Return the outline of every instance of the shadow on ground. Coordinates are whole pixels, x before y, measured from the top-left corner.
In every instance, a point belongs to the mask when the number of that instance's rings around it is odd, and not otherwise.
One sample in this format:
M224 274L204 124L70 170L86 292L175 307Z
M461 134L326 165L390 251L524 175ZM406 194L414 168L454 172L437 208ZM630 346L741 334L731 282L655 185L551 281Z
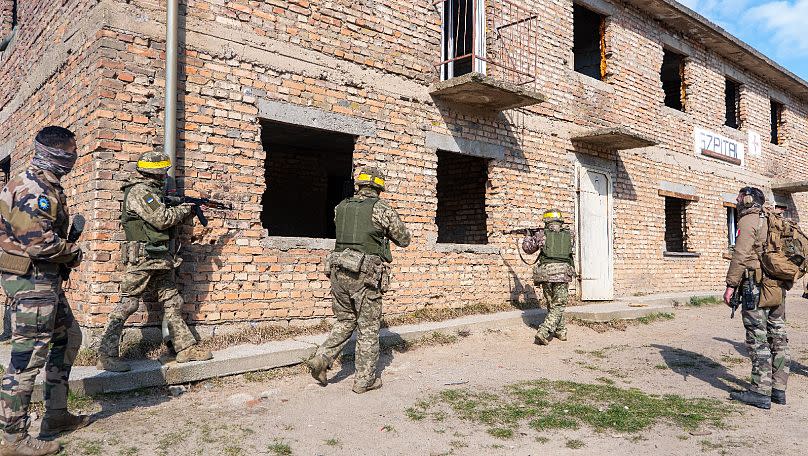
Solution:
M791 375L800 375L808 378L808 366L794 359L793 350L791 354L790 371ZM748 350L745 343L723 338L715 337L714 340L732 345L736 352L745 357L748 357Z
M682 375L685 381L692 377L709 384L715 388L728 392L734 391L738 389L745 389L749 386L748 382L738 378L729 372L726 367L710 358L698 353L665 345L653 344L651 346L658 349L668 368L677 374Z

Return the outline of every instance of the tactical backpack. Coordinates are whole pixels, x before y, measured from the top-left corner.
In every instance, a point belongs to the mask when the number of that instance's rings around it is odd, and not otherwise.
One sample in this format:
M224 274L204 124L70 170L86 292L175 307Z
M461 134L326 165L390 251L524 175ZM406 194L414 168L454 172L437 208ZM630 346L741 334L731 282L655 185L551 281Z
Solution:
M789 282L793 282L803 277L808 269L808 261L805 261L808 248L808 238L794 221L785 218L768 209L764 209L768 227L768 235L762 250L761 259L761 266L765 274L771 278Z

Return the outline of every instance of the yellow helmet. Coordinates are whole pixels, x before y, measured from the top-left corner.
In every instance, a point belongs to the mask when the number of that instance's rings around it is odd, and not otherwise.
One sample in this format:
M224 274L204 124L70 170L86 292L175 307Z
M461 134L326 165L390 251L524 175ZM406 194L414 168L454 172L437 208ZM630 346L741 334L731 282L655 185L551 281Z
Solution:
M543 220L545 223L556 222L564 222L561 212L557 209L549 209L544 212L543 216Z
M363 167L357 177L356 182L359 187L368 186L375 188L381 191L385 189L385 177L378 168L370 166L371 167Z
M167 154L160 152L146 152L139 157L137 164L137 170L142 173L151 174L162 175L166 174L171 165L171 161Z

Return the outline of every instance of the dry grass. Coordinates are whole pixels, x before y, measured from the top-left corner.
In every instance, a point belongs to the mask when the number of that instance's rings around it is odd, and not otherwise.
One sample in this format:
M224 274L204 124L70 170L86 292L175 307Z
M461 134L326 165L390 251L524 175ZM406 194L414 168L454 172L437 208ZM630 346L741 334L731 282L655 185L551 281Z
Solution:
M237 345L246 344L260 344L272 341L282 340L305 335L319 334L329 331L331 325L324 321L316 325L308 326L291 326L269 325L251 327L246 329L229 333L217 335L204 339L200 342L200 346L213 351L222 349Z
M606 322L592 322L575 318L569 318L566 323L589 328L599 333L611 331L624 331L631 326L646 325L661 321L672 320L676 316L672 313L658 312L632 320L613 320Z
M535 304L529 304L515 302L511 303L487 304L478 303L456 308L425 308L416 310L410 313L395 315L389 315L382 318L382 327L388 327L426 322L438 322L471 315L489 314L506 311L518 310L522 310L539 307Z

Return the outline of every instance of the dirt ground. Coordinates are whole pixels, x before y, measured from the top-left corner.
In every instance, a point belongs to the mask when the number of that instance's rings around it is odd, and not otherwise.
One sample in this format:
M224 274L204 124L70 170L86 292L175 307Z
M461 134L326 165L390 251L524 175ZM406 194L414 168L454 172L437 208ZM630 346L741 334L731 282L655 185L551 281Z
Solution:
M793 366L787 406L774 405L770 412L733 404L727 400L729 391L745 386L751 369L743 342L742 319L729 320L729 310L722 305L676 310L674 319L630 326L624 331L597 332L582 326L570 326L569 341L541 347L532 344L534 330L526 326L436 338L433 343L382 357L384 388L361 395L352 393L352 363L330 374L331 384L321 388L299 368L288 368L284 376L250 375L202 383L175 397L164 389L97 398L91 403L73 402L97 413L97 421L87 428L61 438L66 454L131 455L254 455L416 455L671 454L795 454L808 447L804 424L808 421L808 305L797 297L789 299L789 340ZM478 393L501 391L508 384L541 379L570 381L629 389L634 388L652 394L715 399L728 414L721 427L703 423L691 430L665 420L638 432L621 432L582 425L576 429L537 430L526 422L518 423L514 435L493 436L485 425L453 414L415 418L406 411L421 401L422 406L447 389Z

